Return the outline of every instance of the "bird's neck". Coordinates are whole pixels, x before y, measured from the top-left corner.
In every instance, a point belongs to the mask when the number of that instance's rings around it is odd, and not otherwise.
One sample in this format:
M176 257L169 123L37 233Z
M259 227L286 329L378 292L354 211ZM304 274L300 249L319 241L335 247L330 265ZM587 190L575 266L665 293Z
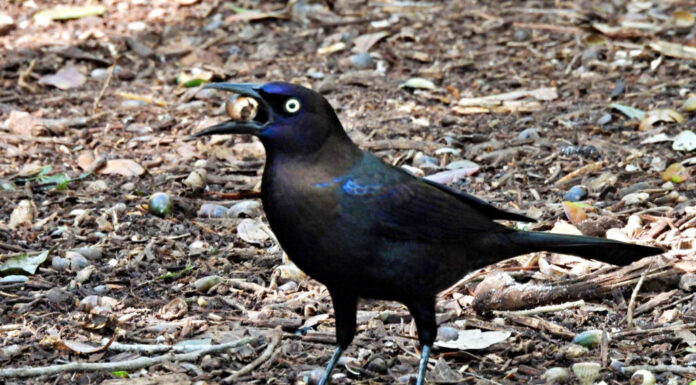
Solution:
M314 173L317 177L338 176L342 175L346 172L362 159L363 153L350 139L346 134L341 135L331 135L326 140L317 150L310 153L287 153L271 151L267 151L267 158L264 174L270 177L279 173L287 173L296 170L305 173ZM309 175L305 175L303 178L314 179Z

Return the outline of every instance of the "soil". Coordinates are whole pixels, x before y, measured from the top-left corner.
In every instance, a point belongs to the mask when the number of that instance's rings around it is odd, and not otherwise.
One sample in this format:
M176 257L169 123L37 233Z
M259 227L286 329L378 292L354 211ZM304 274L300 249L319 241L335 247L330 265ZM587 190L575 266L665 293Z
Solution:
M326 289L294 268L268 230L258 197L264 154L258 141L249 137L190 138L192 134L224 118L225 93L202 89L198 84L210 81L256 82L285 81L309 86L327 96L352 139L388 162L428 176L452 169L445 182L501 207L539 219L527 229L574 231L664 247L665 255L641 262L641 268L669 274L639 273L575 303L576 298L554 298L565 305L554 311L531 314L492 310L479 315L471 308L477 284L491 271L503 270L520 282L546 287L617 272L600 263L544 253L524 256L478 271L439 297L437 311L442 335L467 329L510 332L510 337L478 349L435 348L430 373L430 382L490 384L545 383L548 368L565 367L573 384L572 364L597 361L602 368L596 381L626 385L637 366L647 365L661 384L686 384L696 378L696 300L696 171L696 154L675 138L695 127L696 48L695 5L692 1L652 2L600 1L424 2L337 0L321 2L225 1L101 1L104 13L67 20L42 21L37 15L56 1L4 2L0 7L0 182L0 370L29 366L44 369L69 362L112 363L167 353L99 347L104 339L128 345L219 344L251 337L247 344L187 360L167 360L141 368L62 371L2 379L6 384L121 383L124 376L152 378L153 383L214 384L226 381L242 384L282 384L315 383L334 348L332 305ZM416 332L406 308L394 302L366 301L360 304L358 335L337 369L332 383L392 383L413 381L418 359ZM172 213L159 218L150 212L150 195L164 191L173 201ZM46 259L34 272L8 267L8 261L43 252ZM587 330L605 331L608 337L584 349L570 340ZM569 203L568 191L580 194L581 204Z

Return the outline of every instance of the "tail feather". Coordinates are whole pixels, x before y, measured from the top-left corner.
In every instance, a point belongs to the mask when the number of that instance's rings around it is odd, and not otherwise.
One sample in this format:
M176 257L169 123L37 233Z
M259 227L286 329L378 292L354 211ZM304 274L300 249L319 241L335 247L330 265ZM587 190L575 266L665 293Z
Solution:
M520 254L538 251L547 251L578 256L585 258L592 259L616 265L626 265L645 257L664 253L662 249L654 247L632 244L603 238L525 231L517 231L508 235L509 245L513 247L516 254Z

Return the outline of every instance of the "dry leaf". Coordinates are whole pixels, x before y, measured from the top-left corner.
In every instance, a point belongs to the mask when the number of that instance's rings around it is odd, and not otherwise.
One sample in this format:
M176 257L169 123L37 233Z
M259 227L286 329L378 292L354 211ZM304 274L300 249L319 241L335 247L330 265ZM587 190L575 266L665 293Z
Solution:
M115 159L111 160L107 160L106 164L103 168L98 171L98 173L103 174L114 174L121 175L127 177L139 176L145 173L145 169L136 162L132 160L128 159Z
M688 171L686 169L682 164L678 163L673 163L663 172L662 176L664 181L670 181L678 184L683 182L687 179L688 175Z
M353 40L354 46L351 51L355 53L364 53L369 51L369 49L382 39L387 36L389 36L389 33L385 31L373 33L359 36Z
M42 76L39 80L39 84L51 85L62 90L67 90L81 86L85 83L86 77L75 67L70 65L60 69L56 74Z
M639 126L639 130L643 131L652 129L654 125L659 122L669 122L684 123L685 121L684 117L679 113L672 109L655 109L647 112L642 119Z
M15 229L21 225L26 224L31 224L34 216L34 212L32 202L29 200L23 200L18 203L16 208L12 211L10 215L10 219L8 225L11 229Z
M260 223L252 219L247 218L241 221L237 227L237 232L240 238L242 238L246 243L260 244L264 242L269 238L269 234L265 230Z
M652 49L666 56L685 59L696 59L696 47L687 46L679 44L662 41L657 41L649 44Z
M563 208L566 215L570 222L574 224L578 224L588 218L588 216L585 210L585 205L574 202L564 201L563 204Z
M41 134L43 130L40 119L24 111L14 110L10 112L8 119L4 122L10 133L22 136L37 136Z
M77 163L80 168L84 171L88 170L92 164L94 160L94 156L92 152L93 151L85 151L81 152L77 159Z
M672 147L673 150L678 151L683 151L687 152L692 151L696 149L696 133L690 130L686 130L679 133L675 138Z

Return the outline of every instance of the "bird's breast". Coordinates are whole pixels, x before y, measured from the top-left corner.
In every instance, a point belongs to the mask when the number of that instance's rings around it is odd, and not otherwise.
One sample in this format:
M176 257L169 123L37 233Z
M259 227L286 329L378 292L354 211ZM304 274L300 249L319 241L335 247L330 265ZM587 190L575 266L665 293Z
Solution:
M311 174L311 170L296 171L287 169L281 173L276 170L265 171L262 186L262 200L269 223L283 248L291 259L303 270L311 276L325 283L329 280L340 279L340 272L347 272L359 256L351 252L365 239L365 231L355 224L342 220L345 216L339 201L340 193L343 184L340 177Z

